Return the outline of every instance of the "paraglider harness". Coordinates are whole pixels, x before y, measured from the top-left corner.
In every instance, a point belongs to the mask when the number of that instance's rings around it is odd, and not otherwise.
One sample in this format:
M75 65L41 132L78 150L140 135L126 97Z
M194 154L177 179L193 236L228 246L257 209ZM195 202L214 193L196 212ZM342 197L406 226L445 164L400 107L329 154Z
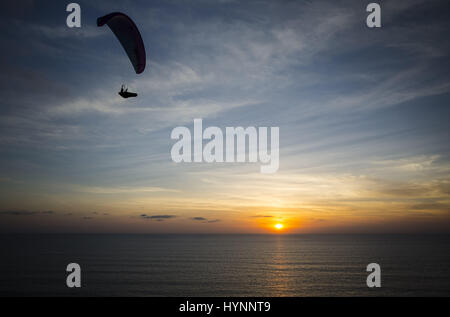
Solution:
M137 93L128 92L128 88L123 85L121 86L121 90L117 93L124 98L135 97L137 96Z

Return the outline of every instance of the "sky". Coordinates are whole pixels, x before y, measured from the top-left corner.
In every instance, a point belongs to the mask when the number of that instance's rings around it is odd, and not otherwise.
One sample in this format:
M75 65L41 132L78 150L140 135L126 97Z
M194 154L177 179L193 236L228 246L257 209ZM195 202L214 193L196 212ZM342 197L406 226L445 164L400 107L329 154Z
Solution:
M382 11L382 28L371 29L366 26L366 5L372 1L211 1L78 1L81 7L81 28L67 28L67 1L25 0L2 4L0 42L2 52L0 82L0 232L185 233L357 233L450 232L450 155L449 138L450 70L449 4L440 0L379 1ZM260 163L174 163L169 153L175 141L170 138L171 130L180 125L193 129L194 118L203 118L203 127L280 127L280 168L275 174L260 174ZM139 27L147 52L147 66L144 73L136 75L120 44L107 27L97 28L96 18L115 11L127 13ZM123 99L116 93L123 83L140 95L136 98ZM273 229L276 223L284 224L282 230Z

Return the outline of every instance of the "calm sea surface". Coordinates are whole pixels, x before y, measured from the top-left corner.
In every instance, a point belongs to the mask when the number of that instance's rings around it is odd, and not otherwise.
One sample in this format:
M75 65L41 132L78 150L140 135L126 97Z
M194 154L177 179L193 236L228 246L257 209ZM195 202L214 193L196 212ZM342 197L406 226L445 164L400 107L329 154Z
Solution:
M303 235L291 236L263 235L81 235L0 235L0 295L7 296L34 295L45 296L51 295L116 296L443 296L450 296L450 235ZM72 262L80 263L82 271L82 289L70 289L65 286L66 265ZM366 265L373 262L380 264L382 272L382 288L369 290L366 285Z

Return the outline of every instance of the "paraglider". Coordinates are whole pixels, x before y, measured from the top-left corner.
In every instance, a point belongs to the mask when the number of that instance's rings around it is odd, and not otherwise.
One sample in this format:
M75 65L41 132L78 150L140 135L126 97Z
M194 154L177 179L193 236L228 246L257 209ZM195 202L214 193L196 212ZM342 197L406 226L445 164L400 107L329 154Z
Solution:
M120 12L114 12L97 19L97 26L100 27L107 24L121 44L125 51L136 73L137 74L141 74L144 70L146 66L146 56L145 47L140 33L136 25L130 17ZM128 92L128 90L123 84L118 94L124 98L137 97L137 93Z
M137 97L137 93L128 92L128 88L125 88L124 84L123 86L122 84L121 89L118 94L124 98L135 97Z

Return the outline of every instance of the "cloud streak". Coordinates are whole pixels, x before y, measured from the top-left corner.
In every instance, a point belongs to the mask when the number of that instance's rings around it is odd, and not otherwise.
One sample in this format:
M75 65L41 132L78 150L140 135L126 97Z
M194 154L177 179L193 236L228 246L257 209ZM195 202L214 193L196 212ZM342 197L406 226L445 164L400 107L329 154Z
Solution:
M164 221L170 219L176 218L176 216L174 215L152 215L142 214L139 216L143 219L146 219L160 221Z
M48 211L39 211L19 210L11 210L9 211L0 211L0 215L17 216L24 216L43 215L51 215L55 214L55 212L50 210Z
M209 219L202 217L193 217L189 219L192 219L190 220L206 223L213 223L220 222L220 219Z

